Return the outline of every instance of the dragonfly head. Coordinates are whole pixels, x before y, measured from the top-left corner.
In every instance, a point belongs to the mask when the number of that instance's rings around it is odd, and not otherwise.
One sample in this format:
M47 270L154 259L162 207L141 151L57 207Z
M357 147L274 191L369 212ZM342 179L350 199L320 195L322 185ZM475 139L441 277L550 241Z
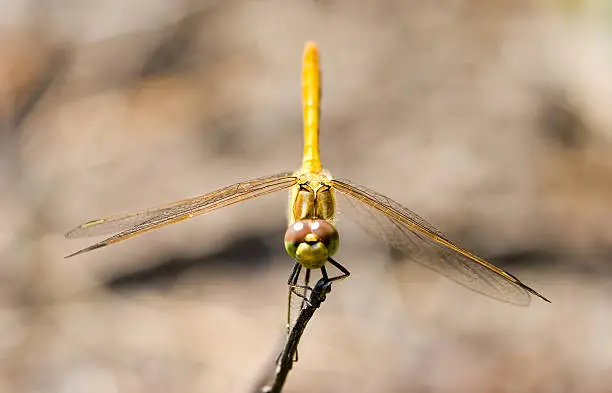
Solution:
M339 246L339 236L337 231L332 224L325 220L317 219L312 219L297 221L288 227L284 240L287 253L306 268L311 269L316 269L321 267L327 262L328 258L335 254Z

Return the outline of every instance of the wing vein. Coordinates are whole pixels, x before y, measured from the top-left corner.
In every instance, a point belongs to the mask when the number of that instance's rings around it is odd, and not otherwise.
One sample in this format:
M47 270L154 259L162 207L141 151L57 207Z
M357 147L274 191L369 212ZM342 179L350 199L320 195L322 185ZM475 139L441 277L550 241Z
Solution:
M527 305L530 299L529 292L547 301L545 297L523 283L514 276L496 266L460 247L448 239L432 225L415 213L389 198L372 190L343 179L333 179L330 184L350 202L349 217L353 219L368 233L383 240L411 260L431 269L470 289L498 300L519 305Z
M69 257L109 245L167 225L185 220L217 209L278 191L289 188L296 183L297 178L290 173L282 173L276 175L264 177L231 185L198 197L183 200L169 204L122 215L88 222L68 232L65 236L70 238L95 236L111 232L118 232L118 233L88 247L67 256Z

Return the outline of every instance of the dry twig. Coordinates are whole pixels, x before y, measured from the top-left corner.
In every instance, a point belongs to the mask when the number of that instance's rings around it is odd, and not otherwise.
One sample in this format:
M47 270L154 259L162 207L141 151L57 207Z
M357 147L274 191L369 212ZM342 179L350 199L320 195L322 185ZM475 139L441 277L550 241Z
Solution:
M290 332L286 343L277 362L275 373L273 380L263 386L259 391L263 393L280 393L283 387L289 372L292 368L297 347L308 323L321 304L326 299L326 295L331 291L331 281L326 278L321 278L315 285L312 290L309 298L302 309L297 319Z

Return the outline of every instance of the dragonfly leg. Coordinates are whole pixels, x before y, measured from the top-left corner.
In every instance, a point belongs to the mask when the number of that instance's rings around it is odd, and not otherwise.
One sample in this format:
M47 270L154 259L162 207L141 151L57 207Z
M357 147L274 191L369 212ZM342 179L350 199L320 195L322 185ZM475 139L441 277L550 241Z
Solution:
M309 285L311 273L311 269L306 269L305 275L304 284L302 287L305 291L303 300L306 301L307 301L306 296L306 290L308 290L312 291L312 289ZM302 309L304 305L304 301L302 304Z
M305 281L305 285L290 284L290 292L298 297L302 299L302 309L305 304L311 305L308 296L308 292L313 290L309 285L310 275L310 269L306 269ZM304 291L303 293L298 292L298 288Z
M309 300L306 297L306 290L311 290L312 292L312 288L309 286L311 274L311 269L306 269L304 281L304 285L303 287L304 291L301 304L300 309L304 309L305 304L311 305ZM295 352L293 358L293 362L298 362L299 358L298 352L298 348L296 345Z
M308 291L313 291L309 284L311 269L306 269L305 278L305 285L298 285L297 283L302 266L296 262L293 269L288 281L289 291L289 299L292 293L293 294L300 298L309 305L309 303L307 295ZM305 293L300 293L296 290L303 289Z
M312 291L312 289L309 285L311 274L311 269L306 269L304 281L304 285L299 285L297 284L302 267L302 265L296 262L288 281L289 291L288 296L287 319L287 333L289 336L291 329L291 296L294 295L302 299L300 308L303 309L305 304L311 305L306 295L308 291ZM298 352L296 348L293 358L294 363L298 361ZM298 292L298 289L302 289L304 293Z
M286 323L286 327L287 337L289 337L291 329L291 300L292 294L298 295L295 290L299 277L302 267L302 265L296 262L290 275L287 282L288 286L288 297L287 306ZM276 363L279 362L282 355L282 351L278 356Z
M291 327L290 309L291 303L291 296L294 295L302 299L302 303L301 308L306 304L311 305L307 295L308 291L312 291L312 289L309 285L310 277L311 273L311 269L306 269L305 278L305 285L298 285L297 283L302 267L302 265L296 262L294 266L293 270L288 280L289 291L288 294L287 326L288 333ZM298 292L298 288L304 291L303 293Z
M287 283L288 285L287 319L286 322L287 334L291 333L290 332L291 326L291 297L294 292L294 287L297 283L298 278L301 271L302 265L296 262L294 265L291 275L290 275Z
M350 276L350 272L346 268L336 261L329 257L328 262L329 262L341 272L342 274L332 277L328 277L327 270L326 272L325 266L322 266L321 269L322 275L324 279L330 282L341 280Z
M289 277L287 284L290 286L295 285L297 282L302 266L300 263L296 262L294 265L291 275Z

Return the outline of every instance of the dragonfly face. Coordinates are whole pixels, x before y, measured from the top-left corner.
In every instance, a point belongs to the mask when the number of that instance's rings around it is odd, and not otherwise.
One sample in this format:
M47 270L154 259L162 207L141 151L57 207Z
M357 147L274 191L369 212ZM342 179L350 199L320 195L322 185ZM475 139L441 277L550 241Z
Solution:
M292 188L291 195L289 226L285 235L285 249L290 256L295 259L307 269L317 269L322 267L331 256L335 254L339 246L339 235L332 223L335 211L335 198L333 188L327 183L328 175L308 173L300 176L298 172L299 182Z
M300 220L290 225L285 234L285 247L289 255L300 263L304 267L308 269L318 269L322 267L331 256L335 254L339 246L339 236L337 231L332 224L324 220L317 219L313 220Z

